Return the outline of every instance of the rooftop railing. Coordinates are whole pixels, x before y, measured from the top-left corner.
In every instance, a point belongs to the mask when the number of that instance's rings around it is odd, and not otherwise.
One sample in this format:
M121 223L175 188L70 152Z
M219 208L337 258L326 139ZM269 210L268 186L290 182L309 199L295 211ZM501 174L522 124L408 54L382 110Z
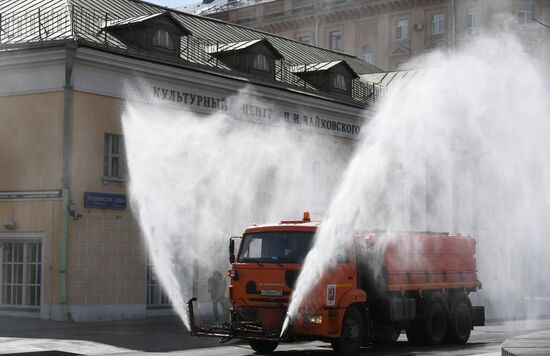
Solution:
M64 9L45 11L38 10L28 12L5 14L0 14L0 51L21 47L47 45L53 41L74 39L83 45L99 48L135 57L152 60L171 65L199 67L208 70L230 74L236 74L262 81L269 80L264 76L256 76L243 68L230 68L215 56L209 54L207 50L221 46L220 42L193 36L182 36L179 55L170 55L130 48L103 28L108 22L121 19L110 14L92 10L79 6L73 5L68 10ZM301 89L303 91L308 92L361 106L372 104L381 93L379 89L373 85L367 85L356 78L351 83L351 96L328 93L319 90L292 72L291 69L302 63L294 63L289 60L284 59L276 61L275 74L271 82L274 84Z

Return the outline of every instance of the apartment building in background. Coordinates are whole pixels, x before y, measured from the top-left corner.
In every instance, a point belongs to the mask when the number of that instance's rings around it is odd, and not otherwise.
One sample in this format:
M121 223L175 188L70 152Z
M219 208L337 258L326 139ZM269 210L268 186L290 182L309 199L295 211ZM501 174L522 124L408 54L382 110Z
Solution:
M548 44L550 37L550 28L544 26L550 24L550 2L545 0L342 0L205 0L201 3L182 7L183 11L209 16L276 34L309 44L347 53L358 57L384 70L391 71L406 68L406 62L417 56L435 49L454 47L495 29L510 28L517 31L529 50L550 60L550 50Z

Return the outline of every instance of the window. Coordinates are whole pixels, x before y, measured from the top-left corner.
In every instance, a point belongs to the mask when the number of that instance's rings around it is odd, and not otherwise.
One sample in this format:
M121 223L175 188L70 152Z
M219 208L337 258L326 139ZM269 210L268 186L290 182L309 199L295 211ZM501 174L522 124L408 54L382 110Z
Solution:
M121 135L111 134L105 134L104 147L104 178L118 180L124 180L125 176L124 149L123 137Z
M157 307L170 306L171 304L166 293L164 291L161 285L159 280L155 274L151 258L147 258L147 269L146 276L147 280L146 287L146 305L149 307Z
M167 49L174 49L174 43L172 37L166 30L162 29L158 29L154 34L153 39L153 46L154 46Z
M238 257L238 262L254 262L277 263L281 262L298 263L302 263L310 249L313 239L313 233L309 232L299 232L277 231L275 232L261 232L248 234L243 237L241 251Z
M41 285L41 258L42 256L41 243L28 241L26 242L7 241L5 242L0 242L0 305L5 306L15 306L36 307L40 307Z
M518 16L518 24L521 25L525 25L529 24L533 21L534 15L534 5L529 5L523 4L518 6L517 14Z
M469 7L467 8L466 19L466 26L467 30L469 33L473 33L476 31L477 23L477 12L475 7Z
M337 50L341 50L341 44L342 38L341 31L332 31L334 32L330 32L330 49Z
M253 68L257 70L268 72L270 72L270 66L268 58L264 54L258 53L257 55L256 53L253 63Z
M300 36L298 37L298 41L299 41L306 44L312 44L311 37L310 35L303 35L305 36Z
M398 40L404 40L408 39L408 23L409 25L408 19L401 19L396 22L395 35L395 39Z
M444 33L445 29L445 18L444 14L440 13L441 14L436 14L432 15L432 19L431 24L432 35L434 35Z
M374 62L374 46L370 45L368 45L363 48L363 53L364 61L373 64Z
M347 85L346 78L341 74L335 74L333 77L332 85L333 87L334 88L342 90L347 90Z

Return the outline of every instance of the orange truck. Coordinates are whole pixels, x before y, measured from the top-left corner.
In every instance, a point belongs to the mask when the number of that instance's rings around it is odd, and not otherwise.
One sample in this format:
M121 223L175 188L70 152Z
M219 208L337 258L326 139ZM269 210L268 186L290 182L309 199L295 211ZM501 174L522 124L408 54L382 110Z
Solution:
M231 307L230 320L219 325L199 327L195 324L192 299L188 302L192 335L220 337L222 342L235 338L246 340L255 351L261 354L272 353L281 341L319 340L330 342L336 354L349 355L359 352L360 347L373 343L388 343L396 341L403 329L411 343L426 345L439 345L444 343L465 344L474 326L485 325L484 307L472 305L468 294L481 288L476 272L475 239L446 233L421 232L384 233L379 231L355 232L352 247L345 251L335 252L334 258L300 307L298 314L292 318L287 332L280 338L282 327L293 290L302 264L313 243L319 222L311 222L307 211L300 221L282 221L277 224L247 227L242 237L231 237L229 245L229 258L231 263L229 293ZM236 255L234 239L242 239Z

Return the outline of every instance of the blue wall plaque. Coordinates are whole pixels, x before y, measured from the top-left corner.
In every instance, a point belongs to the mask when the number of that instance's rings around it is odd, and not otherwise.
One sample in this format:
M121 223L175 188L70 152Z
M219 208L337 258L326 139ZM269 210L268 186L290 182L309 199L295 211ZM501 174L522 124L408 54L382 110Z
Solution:
M87 208L110 209L121 210L125 210L127 202L126 195L105 193L93 192L85 192L84 201L84 207Z

